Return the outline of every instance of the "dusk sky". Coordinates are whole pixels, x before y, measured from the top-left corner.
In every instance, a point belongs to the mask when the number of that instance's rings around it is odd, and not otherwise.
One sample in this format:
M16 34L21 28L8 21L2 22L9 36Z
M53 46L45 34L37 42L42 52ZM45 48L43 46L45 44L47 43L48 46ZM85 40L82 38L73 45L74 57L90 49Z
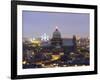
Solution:
M89 20L89 14L85 13L84 14L80 13L63 13L47 12L41 12L27 11L23 11L22 16L22 24L23 28L22 26L23 30L22 28L23 32L22 30L23 37L29 38L38 37L39 37L45 33L49 36L52 37L52 33L55 31L56 25L61 33L61 36L64 37L72 37L73 35L77 35L81 37L85 37L89 36L89 27L90 27L89 23L90 25Z

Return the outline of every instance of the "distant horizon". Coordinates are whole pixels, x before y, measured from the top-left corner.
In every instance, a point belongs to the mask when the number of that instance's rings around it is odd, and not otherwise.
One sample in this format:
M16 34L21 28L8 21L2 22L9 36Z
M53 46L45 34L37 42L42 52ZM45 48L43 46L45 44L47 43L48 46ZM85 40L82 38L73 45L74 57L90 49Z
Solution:
M28 40L33 39L39 39L40 38L41 40L41 37L33 37L27 38L29 37L23 37L23 40L27 40L30 39ZM76 38L82 39L80 38L91 38L89 37L90 36L82 37L76 35L75 34ZM63 39L72 39L74 37L72 36L68 37L60 37ZM53 39L51 38L53 37L49 38L49 39Z
M27 11L23 11L22 14L22 24L23 28L22 31L23 29L22 34L23 38L32 38L41 37L41 34L42 36L45 32L51 39L53 33L55 30L56 26L57 26L61 34L61 36L66 38L69 37L73 37L73 35L75 35L81 37L89 37L90 20L89 21L90 17L89 19L90 15L87 13L83 13L85 14L81 13L80 14L78 13L59 13L49 12L51 13L45 12L41 12Z

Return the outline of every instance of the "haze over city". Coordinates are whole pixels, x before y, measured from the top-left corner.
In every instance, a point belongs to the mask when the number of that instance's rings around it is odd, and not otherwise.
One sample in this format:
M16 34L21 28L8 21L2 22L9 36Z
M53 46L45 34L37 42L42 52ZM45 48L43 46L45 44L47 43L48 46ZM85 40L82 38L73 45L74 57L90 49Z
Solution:
M31 38L34 37L39 37L45 33L48 35L50 36L48 37L52 37L52 33L53 33L56 27L56 25L61 33L61 36L64 37L72 37L73 35L77 35L81 37L89 37L89 14L85 13L84 14L80 13L82 14L76 13L63 13L47 12L41 12L27 11L23 11L22 14L22 24L23 28L22 31L23 29L22 35L23 33L23 37Z
M69 13L61 13L55 12L57 13L51 12L37 12L27 11L23 11L22 19L23 29L23 63L22 61L23 67L24 69L33 68L50 68L59 67L82 66L89 66L90 64L90 47L89 33L89 14ZM79 36L80 38L76 37Z

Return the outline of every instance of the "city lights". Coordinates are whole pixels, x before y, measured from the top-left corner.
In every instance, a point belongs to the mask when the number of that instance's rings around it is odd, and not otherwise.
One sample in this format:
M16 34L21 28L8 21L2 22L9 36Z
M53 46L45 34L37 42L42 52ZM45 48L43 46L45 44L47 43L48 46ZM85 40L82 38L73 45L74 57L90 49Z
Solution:
M74 34L72 38L62 38L61 34L57 26L56 26L55 30L52 34L52 38L48 38L50 37L45 33L40 37L38 38L34 38L29 41L23 41L23 60L22 65L23 63L23 68L40 68L57 67L61 67L76 66L74 67L80 66L84 66L82 65L86 66L89 65L89 38L82 38L78 36L77 38Z

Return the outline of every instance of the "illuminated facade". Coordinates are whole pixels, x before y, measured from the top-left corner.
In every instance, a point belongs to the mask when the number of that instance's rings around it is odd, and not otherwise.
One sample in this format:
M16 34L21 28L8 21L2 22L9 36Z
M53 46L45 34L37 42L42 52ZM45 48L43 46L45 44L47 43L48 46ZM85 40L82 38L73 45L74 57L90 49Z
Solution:
M41 36L41 40L44 41L48 41L49 40L49 36L45 33Z

